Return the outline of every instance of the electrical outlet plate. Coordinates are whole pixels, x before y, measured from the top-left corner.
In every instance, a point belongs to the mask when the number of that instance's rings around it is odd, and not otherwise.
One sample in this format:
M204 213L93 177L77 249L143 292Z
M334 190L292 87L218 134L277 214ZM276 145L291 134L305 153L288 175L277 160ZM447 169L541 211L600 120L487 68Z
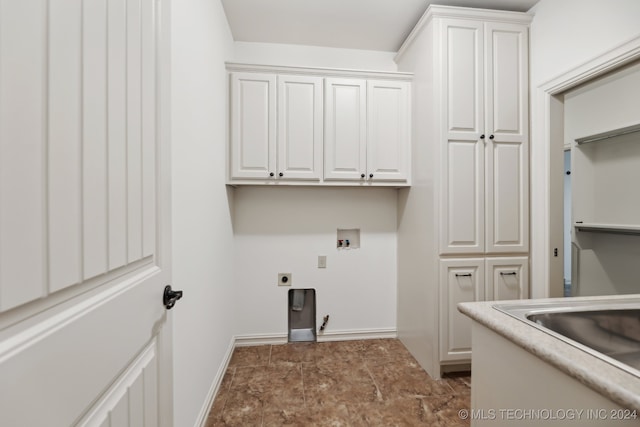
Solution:
M279 273L278 276L278 286L291 286L292 284L292 274L290 273Z
M317 267L320 268L326 268L327 266L327 259L326 255L319 255L318 258L318 263Z

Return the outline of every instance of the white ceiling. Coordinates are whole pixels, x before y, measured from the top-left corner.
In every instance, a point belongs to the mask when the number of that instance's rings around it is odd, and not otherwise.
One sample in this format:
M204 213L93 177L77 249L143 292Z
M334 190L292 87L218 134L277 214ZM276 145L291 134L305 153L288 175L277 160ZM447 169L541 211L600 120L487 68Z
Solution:
M427 0L221 0L235 41L294 44L383 51L397 51L430 3L445 5L519 11L528 11L539 0L439 0L435 2Z

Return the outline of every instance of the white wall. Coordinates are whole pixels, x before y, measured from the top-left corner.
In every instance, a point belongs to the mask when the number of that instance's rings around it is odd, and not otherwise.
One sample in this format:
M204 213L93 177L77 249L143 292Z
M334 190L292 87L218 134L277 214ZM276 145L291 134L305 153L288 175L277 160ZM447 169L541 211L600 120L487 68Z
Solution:
M640 3L636 0L541 0L532 10L535 15L531 25L530 51L531 83L534 88L564 72L591 59L596 55L609 49L640 34L638 22L640 18Z
M393 59L395 52L368 51L364 50L330 48L311 46L264 43L235 42L233 62L248 63L268 65L282 65L366 70L387 71L396 71L397 67Z
M233 336L232 328L235 317L233 285L233 239L229 195L225 186L226 108L227 102L225 61L231 54L233 42L220 1L202 0L181 0L172 2L172 108L173 288L184 290L184 297L169 314L174 316L174 370L175 426L194 426L205 413L208 395L218 376Z
M235 215L234 219L236 287L237 330L240 336L254 336L287 337L287 293L290 287L277 287L277 273L292 273L293 288L316 288L317 326L321 324L323 315L330 314L327 334L359 332L395 332L396 318L396 220L397 190L366 188L306 188L240 187L235 190ZM360 249L340 250L336 248L337 228L360 228ZM327 269L317 269L317 255L327 255Z
M535 15L531 24L530 41L531 87L532 91L531 198L532 214L531 218L532 290L532 297L547 296L549 254L553 247L562 245L561 240L554 245L547 241L549 222L548 218L550 189L550 156L562 156L562 146L550 147L548 139L544 133L546 117L541 102L544 98L540 94L539 86L559 75L640 34L640 3L636 0L541 0L532 11ZM562 180L558 178L553 189L562 188ZM562 196L554 198L562 204ZM562 271L562 266L557 270Z

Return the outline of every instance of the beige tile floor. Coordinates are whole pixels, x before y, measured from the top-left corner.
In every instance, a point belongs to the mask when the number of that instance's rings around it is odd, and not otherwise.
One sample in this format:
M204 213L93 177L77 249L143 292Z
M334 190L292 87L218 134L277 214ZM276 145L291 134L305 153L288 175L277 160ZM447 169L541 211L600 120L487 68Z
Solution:
M470 406L470 373L451 375L441 380L434 380L421 368L398 339L377 339L318 343L297 343L236 348L207 420L206 426L357 426L469 426L469 421L460 419L457 412Z

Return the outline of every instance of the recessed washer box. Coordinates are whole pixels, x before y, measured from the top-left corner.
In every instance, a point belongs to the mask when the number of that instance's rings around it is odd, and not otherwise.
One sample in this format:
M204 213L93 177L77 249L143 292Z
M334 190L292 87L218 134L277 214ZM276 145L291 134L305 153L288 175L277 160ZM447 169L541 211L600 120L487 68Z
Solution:
M337 229L337 240L336 244L338 249L356 249L360 248L360 229L356 228L351 229Z

